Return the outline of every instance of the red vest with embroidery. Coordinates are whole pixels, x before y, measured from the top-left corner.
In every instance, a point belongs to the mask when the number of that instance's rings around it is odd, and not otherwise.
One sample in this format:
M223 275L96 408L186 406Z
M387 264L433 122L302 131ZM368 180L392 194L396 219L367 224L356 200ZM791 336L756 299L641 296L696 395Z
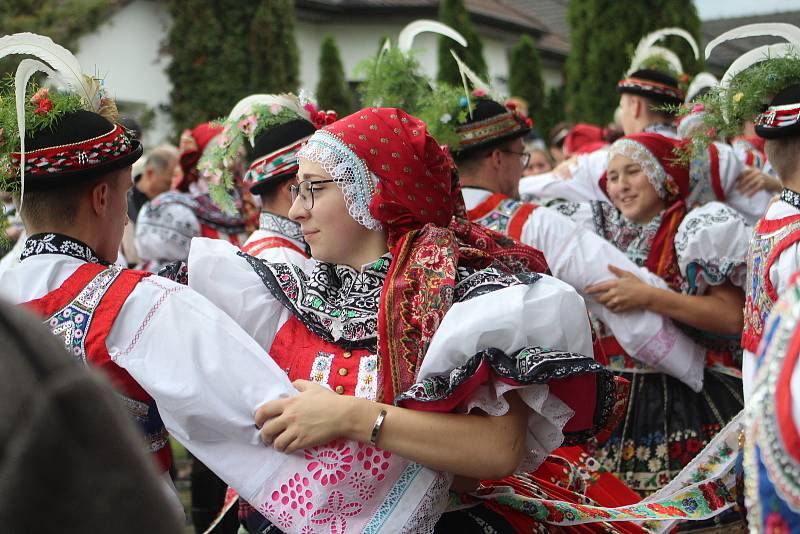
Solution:
M748 258L746 294L742 347L752 353L757 353L759 344L762 338L764 326L768 316L778 299L778 295L769 276L770 269L783 251L800 240L800 215L794 215L772 220L760 219L751 240Z
M523 228L533 211L540 206L536 204L522 202L496 192L490 196L472 209L468 210L468 216L471 221L520 241Z
M346 350L335 344L327 342L309 330L296 316L292 315L279 330L268 352L273 359L287 374L291 380L304 379L329 387L337 393L376 400L378 385L377 360L376 352L363 349Z
M154 401L123 368L114 363L108 352L106 340L123 305L137 284L149 273L93 263L87 263L80 266L60 287L38 299L21 304L44 318L51 332L63 341L68 351L83 363L100 369L110 380L125 407L144 432L147 450L154 454L161 470L167 471L171 464L171 452L167 442L168 434L158 412Z

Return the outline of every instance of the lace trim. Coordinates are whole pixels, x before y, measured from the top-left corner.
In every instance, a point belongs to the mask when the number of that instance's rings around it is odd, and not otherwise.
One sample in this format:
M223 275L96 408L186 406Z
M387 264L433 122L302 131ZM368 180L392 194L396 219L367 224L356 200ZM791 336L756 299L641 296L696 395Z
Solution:
M349 213L354 220L363 226L371 230L381 230L383 226L369 213L369 207L378 181L376 176L370 172L365 163L359 158L338 139L326 131L317 131L309 140L298 153L298 157L319 164L335 181L342 190Z
M99 259L95 252L86 244L76 239L61 234L53 233L45 234L41 233L30 236L25 242L25 246L19 260L23 260L36 255L45 254L62 254L91 263L96 263L104 265L110 265L110 263Z
M639 165L643 171L661 199L676 198L680 192L677 183L673 177L668 174L658 160L645 146L638 142L631 139L627 139L623 138L615 142L609 150L608 157L608 163L616 156L620 155L631 159Z

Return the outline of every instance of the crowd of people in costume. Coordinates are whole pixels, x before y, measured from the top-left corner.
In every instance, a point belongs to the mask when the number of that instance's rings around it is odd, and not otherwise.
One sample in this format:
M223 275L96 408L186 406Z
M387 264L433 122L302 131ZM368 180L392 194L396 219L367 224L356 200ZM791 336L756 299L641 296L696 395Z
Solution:
M139 134L119 117L101 82L83 74L73 54L43 36L19 33L0 38L0 53L24 54L13 84L0 97L0 186L5 196L7 252L0 263L0 298L18 309L0 307L0 334L9 338L7 408L0 521L14 532L33 532L41 520L20 504L33 497L16 483L38 472L54 498L74 504L58 525L64 531L180 532L186 513L175 490L171 438L192 454L193 519L198 532L299 533L392 532L636 532L713 531L792 532L800 528L800 285L800 29L786 24L744 26L713 39L705 54L726 40L770 34L787 42L744 53L720 79L703 72L686 85L678 56L662 46L664 37L681 36L700 55L692 36L676 27L645 35L618 87L620 102L613 125L561 124L540 138L521 101L502 96L453 55L462 72L463 88L428 80L414 58L413 37L425 30L464 40L450 28L429 21L410 25L365 67L362 109L341 119L303 94L253 94L233 103L229 115L184 131L178 147L161 145L145 152ZM41 403L18 401L27 384L43 390ZM75 362L98 371L102 381L79 374ZM51 410L59 413L54 430L42 432ZM48 74L47 83L30 81L36 71Z

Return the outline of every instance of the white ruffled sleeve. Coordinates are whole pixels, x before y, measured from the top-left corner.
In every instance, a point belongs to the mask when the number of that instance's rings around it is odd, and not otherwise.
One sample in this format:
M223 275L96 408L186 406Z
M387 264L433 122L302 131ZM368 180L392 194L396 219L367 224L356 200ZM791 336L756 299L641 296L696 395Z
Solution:
M752 228L747 225L743 217L729 206L719 202L711 202L689 211L679 227L675 239L675 248L681 273L688 280L691 294L703 294L709 285L719 285L729 280L736 286L744 288L749 241L752 235Z
M546 275L532 284L507 287L452 305L432 339L419 371L415 387L401 397L401 405L421 409L436 409L437 403L458 400L457 404L445 409L466 412L478 408L492 415L504 415L509 407L503 396L514 389L531 410L526 441L528 452L521 469L535 468L554 449L561 445L567 431L566 426L574 417L586 424L586 413L575 415L583 409L572 404L578 397L591 413L589 427L597 408L591 394L570 382L568 377L588 378L590 387L595 385L594 376L600 376L597 388L605 387L605 395L609 390L609 376L592 358L592 341L586 310L581 297L568 285ZM577 389L562 398L552 392L560 378Z
M196 238L192 240L188 261L188 285L225 312L265 349L270 347L279 328L287 319L290 313L271 293L247 261L239 255L240 249L228 242L222 240L205 238Z
M714 143L716 148L719 166L719 180L725 195L724 201L740 213L750 225L754 225L765 213L774 194L762 189L751 196L746 196L737 190L736 185L739 176L746 168L739 156L733 147L723 143Z

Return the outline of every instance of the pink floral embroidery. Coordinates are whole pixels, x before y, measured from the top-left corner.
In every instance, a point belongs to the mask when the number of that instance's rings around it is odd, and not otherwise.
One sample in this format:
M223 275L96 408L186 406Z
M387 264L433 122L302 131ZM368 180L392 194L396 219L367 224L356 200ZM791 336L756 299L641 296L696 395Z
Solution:
M313 479L319 481L323 486L334 485L344 480L347 475L351 470L354 457L350 447L343 441L336 441L328 447L316 447L305 450L305 458L310 461L306 468L312 475Z
M315 530L309 525L305 525L301 530L301 534L315 534Z
M362 462L363 469L368 472L380 482L385 478L385 472L389 467L389 463L387 460L391 457L391 453L368 446L363 446L359 451L357 455L358 462Z
M271 518L275 516L276 511L273 505L268 502L266 502L259 506L259 510L262 515L267 516Z
M285 529L291 528L293 521L291 515L287 510L283 510L279 515L277 519L277 524L281 527Z
M297 511L304 517L313 507L311 500L313 493L309 487L310 482L307 477L302 477L299 473L295 473L290 479L277 490L271 494L272 501L281 503L284 507L288 506Z
M358 502L345 503L344 495L339 491L333 491L329 497L327 506L316 511L311 518L312 523L321 525L330 523L331 534L344 534L347 524L347 518L355 516L361 512L362 504Z

